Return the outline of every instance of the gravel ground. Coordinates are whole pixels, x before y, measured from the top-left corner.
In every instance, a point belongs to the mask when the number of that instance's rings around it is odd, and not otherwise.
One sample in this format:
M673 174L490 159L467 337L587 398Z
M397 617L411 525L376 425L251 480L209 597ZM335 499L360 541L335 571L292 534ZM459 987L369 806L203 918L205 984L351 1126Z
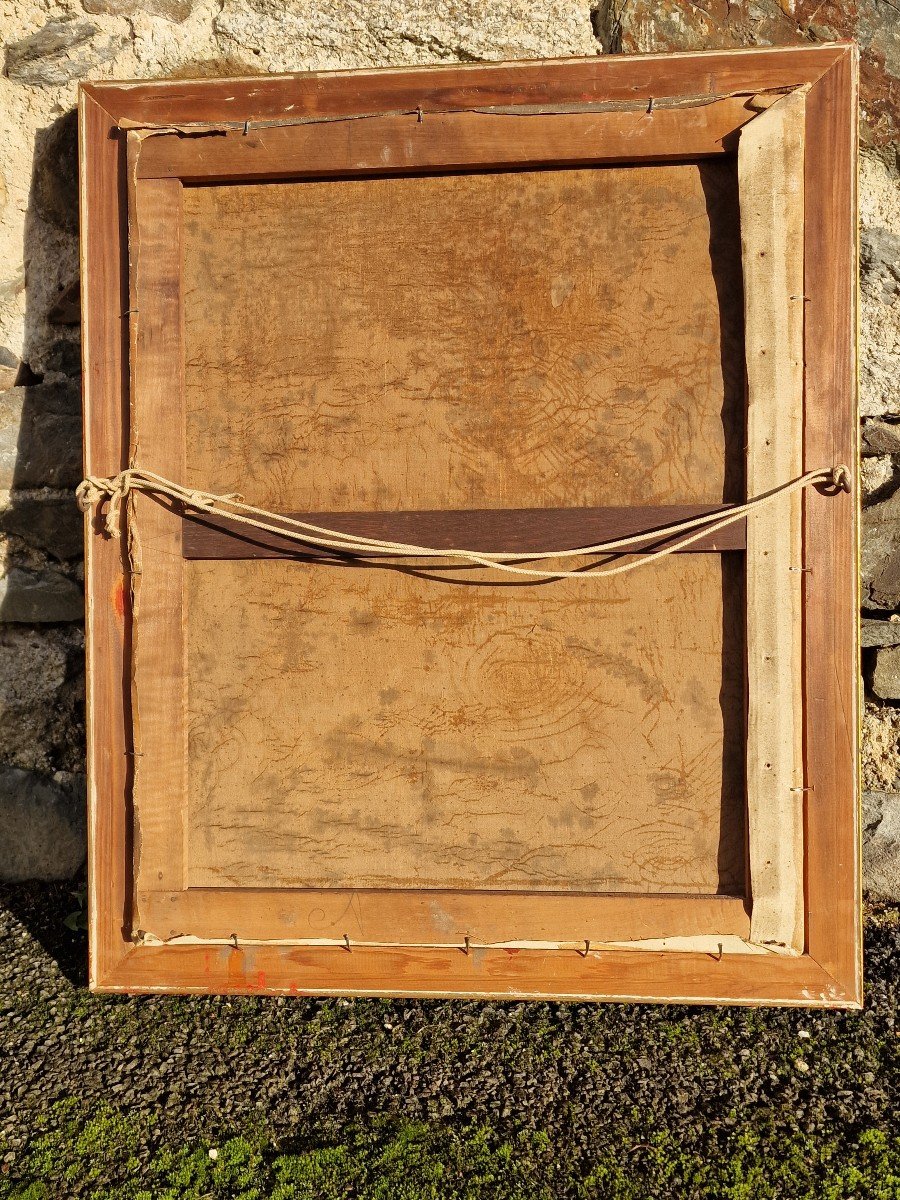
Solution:
M405 1200L710 1197L738 1200L863 1197L900 1198L900 1048L896 1020L900 981L900 909L871 905L867 922L867 999L864 1013L564 1004L196 998L93 997L85 990L85 934L67 929L64 918L77 907L71 886L27 885L0 889L0 1042L5 1064L0 1076L0 1196L28 1200L81 1196L174 1200L207 1197Z

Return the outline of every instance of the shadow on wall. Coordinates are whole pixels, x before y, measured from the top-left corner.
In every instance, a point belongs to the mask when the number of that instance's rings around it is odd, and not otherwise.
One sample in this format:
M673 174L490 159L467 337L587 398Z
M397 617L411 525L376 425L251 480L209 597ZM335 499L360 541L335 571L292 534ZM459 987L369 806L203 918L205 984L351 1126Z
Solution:
M72 493L81 476L80 320L78 265L78 203L77 114L72 110L37 135L25 230L25 343L21 359L0 346L0 550L0 798L0 879L70 879L85 860L84 720L82 519Z

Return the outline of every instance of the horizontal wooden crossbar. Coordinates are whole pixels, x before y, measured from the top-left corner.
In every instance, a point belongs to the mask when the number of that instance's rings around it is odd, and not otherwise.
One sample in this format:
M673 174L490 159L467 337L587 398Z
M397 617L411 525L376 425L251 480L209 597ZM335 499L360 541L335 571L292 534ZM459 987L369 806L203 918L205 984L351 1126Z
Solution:
M528 554L556 549L565 550L633 535L710 513L727 512L729 505L663 505L584 508L371 512L290 513L287 517L344 533L444 549L463 548L482 553L492 551ZM336 558L334 550L298 546L297 542L281 535L247 528L219 515L186 514L182 536L183 555L185 559ZM746 522L741 520L687 546L684 551L722 552L746 549ZM670 538L663 537L622 550L629 553L644 553L664 546Z
M757 116L749 95L725 96L695 107L656 109L648 122L649 99L637 102L635 111L530 113L527 108L517 116L495 110L356 114L353 120L302 124L240 129L155 131L141 143L135 168L137 179L176 178L187 184L226 180L325 177L338 175L391 174L413 170L500 170L549 165L583 166L619 161L681 161L727 154L735 151L738 130Z

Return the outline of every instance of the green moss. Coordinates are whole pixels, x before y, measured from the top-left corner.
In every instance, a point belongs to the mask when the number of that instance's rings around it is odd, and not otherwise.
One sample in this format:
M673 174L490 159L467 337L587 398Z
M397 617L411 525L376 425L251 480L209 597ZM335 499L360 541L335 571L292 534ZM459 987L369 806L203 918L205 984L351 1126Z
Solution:
M148 1118L134 1119L104 1103L85 1120L80 1113L78 1101L73 1098L61 1102L54 1106L52 1122L48 1131L34 1141L30 1155L29 1168L36 1181L59 1178L72 1185L99 1184L108 1176L111 1162L116 1163L116 1171L126 1177L135 1175L141 1167L136 1153L145 1140L151 1123Z
M25 1178L0 1184L0 1195L7 1200L49 1200L70 1190L94 1200L332 1200L351 1196L361 1200L553 1200L567 1196L577 1200L646 1200L650 1197L690 1196L703 1200L895 1200L900 1196L900 1136L872 1128L844 1141L830 1141L737 1127L726 1156L684 1150L668 1130L658 1130L641 1143L615 1147L604 1143L596 1151L573 1156L541 1132L500 1139L484 1124L453 1128L442 1124L381 1119L346 1129L340 1143L281 1149L259 1129L216 1145L154 1146L153 1119L130 1116L103 1104L84 1117L73 1099L55 1106L45 1132L33 1142Z

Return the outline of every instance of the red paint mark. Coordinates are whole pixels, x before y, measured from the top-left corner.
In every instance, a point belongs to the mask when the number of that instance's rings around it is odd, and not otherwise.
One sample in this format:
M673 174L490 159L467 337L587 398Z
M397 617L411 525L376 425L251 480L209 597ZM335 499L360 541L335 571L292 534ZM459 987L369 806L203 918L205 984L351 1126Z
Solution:
M504 948L506 953L510 956L514 956L519 954L521 952L519 948L510 948L506 947L508 948Z
M116 614L119 618L124 618L125 606L125 581L123 576L120 576L113 589L112 598L113 607Z
M261 970L257 972L257 985L261 990L265 989L266 985L266 976L264 971Z

